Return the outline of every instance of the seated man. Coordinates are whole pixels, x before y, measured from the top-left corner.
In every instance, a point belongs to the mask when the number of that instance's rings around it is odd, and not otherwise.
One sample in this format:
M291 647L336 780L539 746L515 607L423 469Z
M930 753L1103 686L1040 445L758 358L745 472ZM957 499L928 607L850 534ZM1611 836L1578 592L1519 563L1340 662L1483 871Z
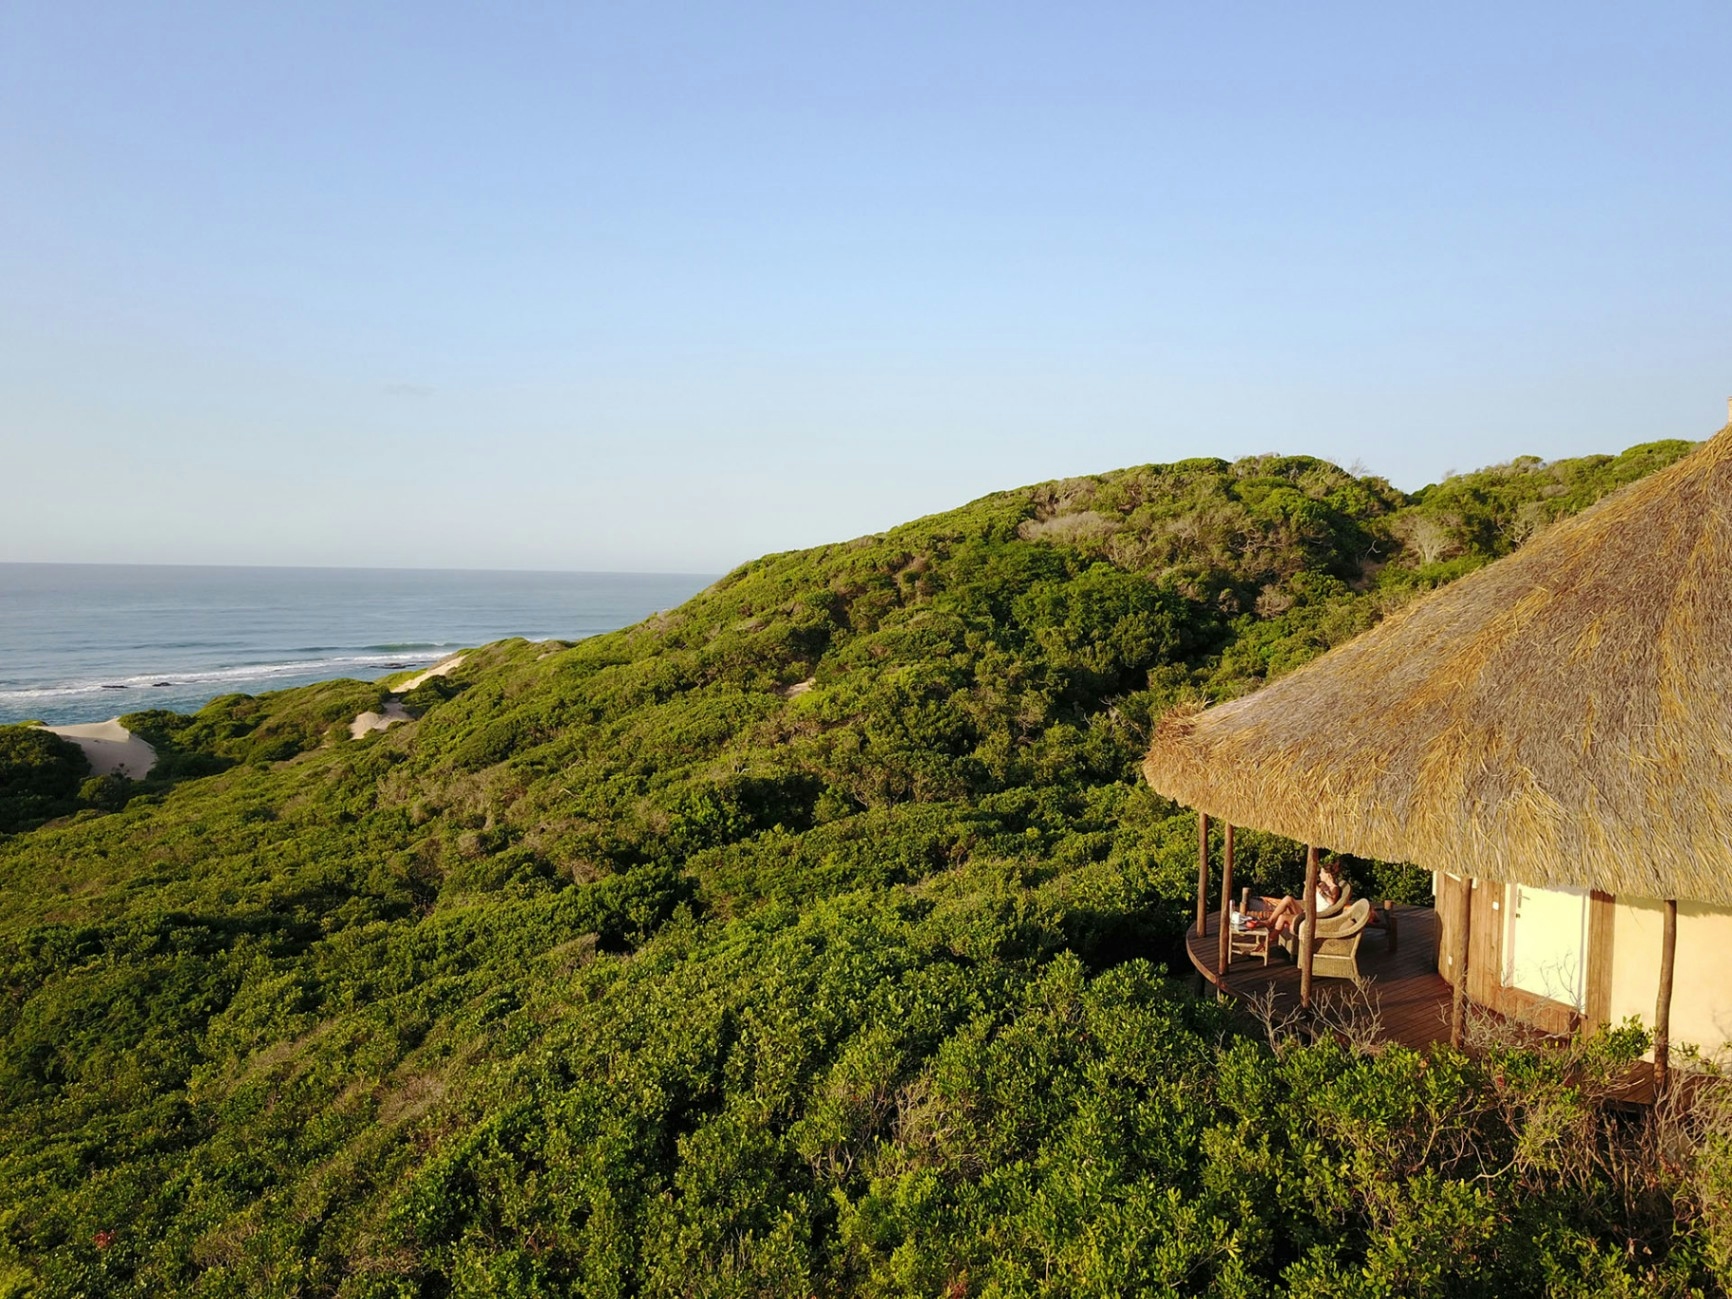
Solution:
M1264 896L1255 900L1252 905L1258 919L1277 934L1294 931L1305 913L1305 906L1301 901L1287 895L1278 899ZM1326 914L1341 896L1345 887L1338 858L1330 858L1321 863L1316 891L1317 914Z

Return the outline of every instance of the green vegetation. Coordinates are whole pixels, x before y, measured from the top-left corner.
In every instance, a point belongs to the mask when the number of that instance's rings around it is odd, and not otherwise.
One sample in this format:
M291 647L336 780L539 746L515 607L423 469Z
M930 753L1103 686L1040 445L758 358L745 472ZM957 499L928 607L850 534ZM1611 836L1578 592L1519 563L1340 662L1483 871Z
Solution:
M126 719L163 754L151 781L0 845L0 1294L615 1295L1684 1294L1725 1285L1732 1237L1723 1146L1646 1165L1588 1082L1640 1050L1639 1035L1613 1034L1570 1062L1512 1048L1473 1059L1267 1042L1169 974L1194 886L1195 819L1149 793L1135 773L1152 719L1179 700L1240 694L1351 636L1414 594L1516 546L1533 528L1686 451L1669 442L1554 467L1521 460L1411 497L1307 457L1191 461L1012 491L866 539L748 563L675 612L587 642L489 645L407 700L417 721L351 741L344 722L380 702L379 688L346 682ZM1289 888L1301 858L1291 843L1245 834L1246 883ZM1395 864L1350 862L1357 888L1425 900L1428 879Z
M260 698L237 694L220 696L192 717L155 709L122 716L122 724L155 747L159 758L150 775L158 783L214 773L236 764L281 761L346 737L348 724L360 713L380 709L387 696L383 686L348 680L338 680Z
M77 809L81 785L89 772L89 764L79 746L39 727L27 725L0 725L0 834L17 833Z

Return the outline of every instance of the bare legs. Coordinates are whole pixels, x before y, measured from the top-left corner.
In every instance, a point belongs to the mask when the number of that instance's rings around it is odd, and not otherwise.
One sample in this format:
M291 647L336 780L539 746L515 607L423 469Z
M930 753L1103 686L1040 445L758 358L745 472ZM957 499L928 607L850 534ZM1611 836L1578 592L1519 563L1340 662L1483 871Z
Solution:
M1260 899L1259 911L1263 920L1273 932L1282 933L1292 930L1303 911L1302 905L1293 897L1270 898L1265 896Z

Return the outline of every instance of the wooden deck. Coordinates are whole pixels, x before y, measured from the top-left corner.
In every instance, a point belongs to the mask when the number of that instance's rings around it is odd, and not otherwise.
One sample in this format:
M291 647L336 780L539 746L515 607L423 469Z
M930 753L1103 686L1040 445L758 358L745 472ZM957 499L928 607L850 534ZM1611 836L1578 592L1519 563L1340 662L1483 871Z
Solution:
M1391 955L1382 931L1367 931L1357 952L1359 972L1369 981L1382 1024L1382 1036L1418 1049L1448 1039L1451 988L1436 971L1440 922L1433 908L1396 906L1398 950ZM1260 958L1235 957L1224 976L1218 969L1218 911L1210 912L1206 935L1198 937L1193 926L1186 935L1188 957L1206 981L1241 999L1274 988L1278 1009L1289 1010L1299 1006L1299 969L1277 946L1265 967ZM1314 978L1313 998L1346 985L1341 979Z

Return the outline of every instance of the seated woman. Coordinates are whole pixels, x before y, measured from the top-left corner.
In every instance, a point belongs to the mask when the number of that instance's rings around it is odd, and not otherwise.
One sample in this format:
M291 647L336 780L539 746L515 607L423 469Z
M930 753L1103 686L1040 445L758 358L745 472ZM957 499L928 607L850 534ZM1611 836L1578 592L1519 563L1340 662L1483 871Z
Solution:
M1277 899L1265 896L1253 901L1253 910L1257 912L1257 917L1275 933L1280 934L1294 930L1305 913L1305 905L1289 895ZM1329 911L1341 897L1345 887L1340 860L1332 858L1321 863L1316 892L1317 913L1321 915Z

